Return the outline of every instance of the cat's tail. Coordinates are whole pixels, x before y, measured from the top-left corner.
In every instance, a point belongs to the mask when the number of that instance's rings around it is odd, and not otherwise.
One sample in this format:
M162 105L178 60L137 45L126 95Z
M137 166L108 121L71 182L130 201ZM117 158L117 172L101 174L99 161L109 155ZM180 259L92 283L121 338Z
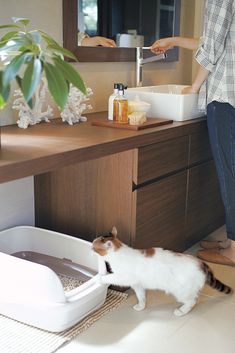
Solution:
M206 275L206 284L215 289L226 294L228 294L232 292L232 291L231 287L223 283L215 277L211 269L207 264L203 262L203 269Z

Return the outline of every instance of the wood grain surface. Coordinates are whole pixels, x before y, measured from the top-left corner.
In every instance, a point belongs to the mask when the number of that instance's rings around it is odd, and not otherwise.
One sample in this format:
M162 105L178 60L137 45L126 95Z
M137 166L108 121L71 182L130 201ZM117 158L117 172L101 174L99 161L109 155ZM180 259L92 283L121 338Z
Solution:
M121 124L114 121L106 120L96 120L92 121L92 125L97 126L107 127L112 128L122 129L133 130L141 130L149 128L173 123L173 120L164 119L158 118L147 118L147 121L144 123L139 125Z
M199 133L206 129L206 124L205 119L196 119L189 121L179 122L137 131L113 129L92 126L91 123L94 120L107 118L107 112L87 114L88 122L76 124L72 126L62 122L61 119L54 119L49 123L42 123L29 127L26 129L21 129L14 125L2 127L1 132L0 167L0 182L4 182L32 175L36 175L67 166L79 162L102 157L116 153L167 140L191 133Z

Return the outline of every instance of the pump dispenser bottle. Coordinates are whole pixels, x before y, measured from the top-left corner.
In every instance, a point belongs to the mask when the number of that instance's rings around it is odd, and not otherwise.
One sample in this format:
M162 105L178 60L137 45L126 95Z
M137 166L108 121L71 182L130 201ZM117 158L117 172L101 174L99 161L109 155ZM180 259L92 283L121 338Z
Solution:
M118 95L114 98L113 103L113 118L115 122L123 124L127 124L128 122L128 101L126 97L124 95L124 90L125 88L123 84L120 84L119 86Z
M113 120L113 102L116 97L118 94L119 87L120 83L114 83L114 90L112 94L110 96L108 102L108 120Z

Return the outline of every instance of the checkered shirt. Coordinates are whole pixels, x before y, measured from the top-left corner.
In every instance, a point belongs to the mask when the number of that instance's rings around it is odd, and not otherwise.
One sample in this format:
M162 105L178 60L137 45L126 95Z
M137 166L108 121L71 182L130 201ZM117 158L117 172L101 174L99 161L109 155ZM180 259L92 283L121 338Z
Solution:
M221 102L228 102L235 108L235 0L206 0L205 7L203 36L200 42L199 47L195 55L195 58L199 64L210 72L208 77L201 87L199 94L199 98L198 105L201 110L205 110L207 105L214 100Z

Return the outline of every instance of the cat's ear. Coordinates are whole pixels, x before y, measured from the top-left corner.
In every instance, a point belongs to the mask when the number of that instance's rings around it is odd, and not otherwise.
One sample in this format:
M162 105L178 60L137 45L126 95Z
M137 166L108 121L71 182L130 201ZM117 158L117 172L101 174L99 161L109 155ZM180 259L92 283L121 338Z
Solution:
M117 235L117 230L115 226L113 226L112 231L111 232L112 234L116 239Z

